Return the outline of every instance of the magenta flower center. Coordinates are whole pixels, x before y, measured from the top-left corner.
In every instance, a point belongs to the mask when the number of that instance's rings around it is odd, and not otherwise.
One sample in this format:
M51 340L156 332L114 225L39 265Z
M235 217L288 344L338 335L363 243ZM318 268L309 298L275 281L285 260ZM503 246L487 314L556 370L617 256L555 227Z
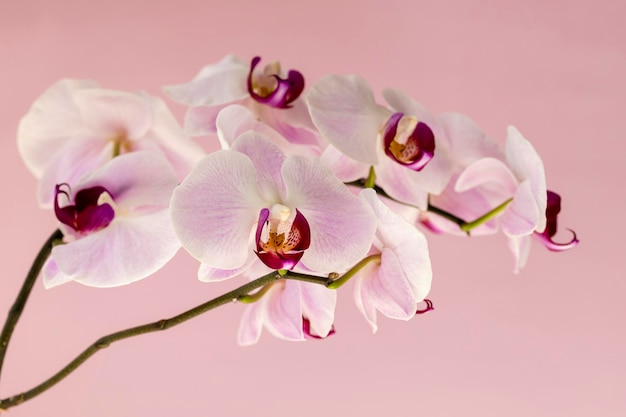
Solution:
M254 72L261 59L260 57L254 57L251 63L251 66L247 81L248 91L252 98L258 102L277 108L287 108L291 107L291 103L297 99L305 88L304 78L301 73L295 70L290 70L286 78L280 78L280 66L278 62L268 64L262 72Z
M260 212L256 235L256 253L263 263L273 269L292 269L301 258L310 244L310 227L305 218L297 209L293 212L287 207L276 203L271 209L264 208Z
M535 232L534 236L538 238L549 250L557 252L568 250L574 247L579 243L576 234L573 230L570 230L573 236L569 242L561 243L556 243L553 239L557 232L557 217L561 210L561 196L558 194L549 190L547 192L547 197L546 218L547 222L545 230L541 233Z
M393 160L398 163L416 171L422 170L433 157L435 149L435 141L433 132L425 123L419 122L417 118L413 116L407 116L402 113L394 113L387 121L383 128L383 141L386 155Z
M68 184L60 184L55 187L55 200L54 204L55 214L58 220L79 233L84 233L96 231L107 227L115 217L115 212L111 204L113 203L113 197L105 187L97 186L81 190L75 194L72 205L71 191ZM64 196L71 203L62 207L59 203L60 196Z

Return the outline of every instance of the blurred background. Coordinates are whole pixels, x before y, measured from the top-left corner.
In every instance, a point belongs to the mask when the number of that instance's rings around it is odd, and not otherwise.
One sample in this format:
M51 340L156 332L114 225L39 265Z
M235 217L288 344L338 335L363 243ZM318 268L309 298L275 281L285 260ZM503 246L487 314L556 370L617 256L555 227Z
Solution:
M87 78L113 89L142 90L162 97L161 86L189 81L201 67L232 53L247 60L256 55L302 71L309 86L326 73L361 74L378 94L385 87L400 88L434 112L454 110L467 114L503 145L506 125L515 124L533 144L545 162L549 187L563 196L560 239L569 239L566 227L575 229L582 243L573 251L554 254L535 241L527 267L518 275L512 274L512 261L503 235L472 239L428 235L435 279L431 294L436 310L403 323L381 317L376 336L354 305L351 285L341 288L335 324L337 333L326 340L295 343L276 340L265 331L258 346L243 348L236 345L236 333L243 306L232 304L165 332L123 341L97 354L70 377L43 395L11 410L10 416L173 416L242 415L306 417L323 415L398 416L626 416L625 272L623 227L625 166L626 32L623 25L626 3L612 0L544 1L354 1L340 0L292 1L110 0L106 1L0 0L0 217L1 243L0 314L3 320L36 253L56 225L53 213L37 209L34 179L21 162L14 139L18 121L43 91L62 77ZM183 252L154 277L126 287L102 290L72 283L46 291L38 281L11 343L0 389L2 398L31 388L58 370L98 337L120 329L172 316L235 287L238 283L203 284L196 279L197 262ZM185 108L168 101L180 121ZM216 142L202 141L206 150L216 149Z

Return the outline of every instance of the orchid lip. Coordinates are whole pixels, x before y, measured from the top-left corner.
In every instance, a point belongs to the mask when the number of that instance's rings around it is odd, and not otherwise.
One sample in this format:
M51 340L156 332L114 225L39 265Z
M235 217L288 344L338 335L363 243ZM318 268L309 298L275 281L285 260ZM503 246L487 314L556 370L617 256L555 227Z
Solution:
M415 314L424 314L435 309L431 300L427 299L423 299L424 303L426 303L426 307L422 309L418 309Z
M107 189L101 186L97 186L81 190L74 195L74 204L70 204L63 207L59 207L59 196L63 195L71 202L70 196L71 190L69 184L63 183L55 186L55 197L54 206L55 214L58 220L80 233L93 232L107 227L115 217L115 212L113 208L109 203L100 201L103 195L108 195L112 201L113 197Z
M289 209L278 204L273 206L271 210L267 208L263 208L260 212L257 228L255 235L256 249L255 253L264 264L273 269L278 270L282 269L289 270L293 269L303 256L304 252L310 245L310 227L305 217L296 209L296 213L290 225L288 223ZM284 218L278 216L271 211L281 211Z
M252 98L258 102L277 108L290 108L292 103L300 96L304 89L305 83L303 75L299 71L291 70L288 73L287 78L282 78L277 74L265 75L273 78L272 86L268 89L265 87L261 88L253 79L254 70L261 60L261 57L257 56L252 59L250 69L247 80L248 91Z
M545 230L541 233L535 232L534 236L543 243L546 248L552 251L559 252L571 249L579 243L576 233L572 229L567 229L572 233L573 237L569 242L561 243L555 242L552 238L557 232L557 217L561 210L561 196L553 191L547 190L547 196L546 219L547 221Z
M327 336L323 337L312 333L311 331L311 327L310 320L305 317L302 317L302 327L303 333L306 339L314 339L318 340L320 339L324 339L336 333L334 326L334 324L331 328Z
M385 153L389 158L406 167L416 171L421 171L428 163L433 158L435 149L435 141L434 134L428 125L419 121L414 116L406 116L402 113L398 112L391 115L383 127L383 138Z

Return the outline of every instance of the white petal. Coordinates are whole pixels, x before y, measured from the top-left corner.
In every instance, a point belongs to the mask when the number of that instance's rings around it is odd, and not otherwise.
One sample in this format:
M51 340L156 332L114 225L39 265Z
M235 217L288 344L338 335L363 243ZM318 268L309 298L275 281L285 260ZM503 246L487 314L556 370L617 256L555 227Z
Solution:
M284 155L279 148L259 133L252 131L248 131L240 136L232 145L232 150L242 153L249 157L255 167L257 174L257 182L260 195L266 201L276 202L283 199L285 194L285 187L281 172L281 168L285 159Z
M428 202L428 191L422 187L415 183L415 174L420 174L390 160L386 160L374 169L377 176L377 184L382 187L389 196L399 201L413 205L422 210L426 210Z
M372 165L378 164L378 134L384 123L391 113L380 106L376 104L372 91L364 79L357 76L343 76L331 75L323 78L315 84L306 97L313 122L324 138L348 156L358 161Z
M43 283L45 288L48 289L64 284L73 280L73 277L63 273L58 267L56 263L53 258L48 258L44 265L42 269Z
M368 177L370 165L362 163L348 157L331 144L324 151L320 158L320 163L329 169L343 182L349 182Z
M496 185L509 195L514 194L519 183L509 168L501 161L488 157L477 160L466 168L458 177L455 186L455 191L461 192L487 184L492 185Z
M506 154L507 160L513 171L518 177L520 181L526 180L530 180L530 189L538 207L539 212L542 213L537 224L536 229L539 233L545 229L546 223L546 219L544 214L547 206L547 190L544 166L540 157L530 142L524 138L518 130L513 126L509 126L507 130Z
M86 89L75 92L75 100L85 124L89 127L90 130L104 138L113 139L119 136L134 140L144 136L153 123L153 114L150 99L147 95L127 92L102 89Z
M251 66L242 60L232 55L228 55L216 64L205 66L193 80L185 84L173 85L164 87L164 91L172 100L192 107L201 106L212 106L240 100L248 96L246 80Z
M184 248L197 259L213 267L223 269L233 269L240 268L248 258L249 239L264 203L258 195L255 167L246 155L232 151L219 151L205 157L174 192L171 203L171 210L174 226Z
M94 81L65 79L56 83L43 93L32 105L28 112L21 120L18 128L17 139L19 151L27 167L37 177L41 176L50 159L69 141L88 135L89 131L82 118L74 100L74 92L84 89L98 87Z
M326 337L332 328L334 321L334 314L337 297L337 291L329 289L321 285L309 283L300 283L303 315L309 319L312 332L316 335L322 337Z
M161 268L173 257L180 247L170 222L167 209L147 215L127 218L117 216L108 227L66 244L55 246L51 255L60 270L82 284L95 287L109 287L125 285L150 276Z
M264 299L263 299L253 304L247 306L241 319L237 337L238 344L242 346L249 346L257 343L261 335L266 308Z
M301 262L312 270L319 272L330 272L344 270L361 260L367 253L371 245L375 228L375 222L370 212L355 195L329 171L316 161L298 156L291 156L286 159L282 171L287 191L286 204L301 211L308 222L311 230L311 244L304 254Z
M504 160L504 154L497 143L486 136L483 130L471 119L465 115L453 112L439 114L438 119L450 143L450 156L458 166L464 168L479 159L489 157L501 160Z
M302 324L302 309L300 291L300 283L294 281L286 280L283 287L280 282L272 288L264 297L267 297L267 310L265 318L265 324L268 330L276 337L288 340L297 341L304 340Z
M543 217L545 221L545 213L540 212L531 189L530 181L526 180L520 184L511 202L504 213L501 217L501 226L504 234L510 237L517 236L522 236L529 235L536 230L540 220Z
M514 273L519 273L522 268L526 265L528 258L530 250L530 236L518 236L514 237L508 237L508 245L513 255L514 259Z
M359 310L364 316L372 328L373 333L376 333L378 329L376 308L364 287L365 281L369 279L368 277L375 274L378 268L376 265L370 264L360 271L359 275L355 281L355 293L354 291L355 302Z

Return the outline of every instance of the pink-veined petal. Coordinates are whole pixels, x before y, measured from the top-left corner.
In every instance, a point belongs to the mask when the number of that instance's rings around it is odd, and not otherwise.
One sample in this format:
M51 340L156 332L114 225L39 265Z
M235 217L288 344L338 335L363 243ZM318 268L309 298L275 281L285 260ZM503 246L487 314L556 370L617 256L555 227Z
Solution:
M509 237L530 235L537 227L540 218L545 218L545 212L540 212L532 191L530 181L526 180L520 184L511 202L501 217L500 221L503 233Z
M167 210L162 210L151 214L142 216L124 217L118 216L108 227L66 244L54 246L51 255L60 270L82 284L100 288L125 285L150 276L166 264L176 253L180 246L172 227Z
M105 138L113 139L120 137L132 140L141 138L153 124L153 115L150 97L144 94L102 89L86 89L75 92L75 100L85 124L89 127L91 131Z
M455 186L455 191L461 192L487 184L499 186L505 192L509 195L514 194L519 183L509 168L501 161L488 157L477 160L466 168L458 177Z
M214 268L202 263L198 271L198 277L201 282L216 282L237 277L242 277L249 280L257 279L273 271L260 261L258 257L254 252L254 245L250 245L248 258L242 267L235 269L229 270Z
M265 324L268 330L276 337L288 340L297 341L305 340L302 327L302 307L301 300L300 283L295 281L287 280L283 283L278 283L263 297L267 297L267 311L265 319Z
M395 319L407 320L413 317L417 308L417 303L411 287L408 282L401 265L401 262L393 251L388 248L383 248L381 256L381 263L375 275L365 280L363 289L372 302L379 311L386 316Z
M251 160L244 154L232 151L217 151L204 158L174 192L170 206L175 229L185 249L197 259L213 267L223 269L239 269L249 257L249 240L260 210L265 204L258 194L256 170Z
M185 115L184 128L186 133L193 137L211 135L217 134L217 118L220 112L225 108L235 104L239 104L244 105L252 100L249 98L213 106L189 107ZM224 149L228 149L226 146Z
M403 276L413 293L413 298L416 303L422 301L430 291L432 279L432 271L427 242L423 233L400 216L392 211L380 201L374 190L366 189L361 192L360 196L372 209L378 221L377 236L384 248L391 250L399 264L394 264L393 258L391 267L399 267L402 273L389 271L383 261L381 267L385 275L398 277Z
M228 55L218 62L204 67L193 80L187 83L167 86L163 88L164 92L174 101L193 107L200 106L213 106L240 100L248 96L247 86L246 82L250 64L233 55Z
M252 131L248 131L240 136L232 145L232 150L245 154L252 162L256 170L257 176L257 182L260 195L266 201L279 201L285 196L285 187L281 172L281 168L285 159L284 155L279 148L267 139L262 134Z
M547 206L547 190L544 166L540 157L530 142L513 126L507 127L507 140L505 150L508 163L520 181L529 180L530 184L530 189L533 195L540 213L544 213ZM541 232L545 229L546 223L546 217L541 215L536 226L536 231Z
M353 265L365 256L370 248L375 228L375 223L370 212L356 196L327 169L322 166L316 161L301 156L289 156L284 162L282 172L287 192L285 204L299 209L310 225L311 235L311 245L305 252L301 261L307 267L318 272L330 272L343 270Z
M300 285L302 308L303 315L310 321L310 330L316 335L323 338L327 336L331 330L334 322L334 314L337 297L337 291L329 289L320 285L302 282Z
M20 121L17 136L18 149L28 169L38 178L42 175L51 158L71 140L89 135L89 131L82 118L74 99L75 92L82 89L94 88L98 86L94 81L64 79L56 83L46 90L32 105L28 112Z
M451 112L439 114L438 120L450 143L449 153L451 158L457 166L463 168L468 166L476 160L488 157L494 158L500 160L504 160L504 154L496 142L488 138L482 129L471 119L467 116L459 113Z
M377 165L379 161L378 148L379 144L378 137L379 130L391 113L377 104L370 88L365 80L357 76L344 76L330 75L323 78L315 84L307 95L306 99L313 122L324 138L348 156L358 161L372 165Z

